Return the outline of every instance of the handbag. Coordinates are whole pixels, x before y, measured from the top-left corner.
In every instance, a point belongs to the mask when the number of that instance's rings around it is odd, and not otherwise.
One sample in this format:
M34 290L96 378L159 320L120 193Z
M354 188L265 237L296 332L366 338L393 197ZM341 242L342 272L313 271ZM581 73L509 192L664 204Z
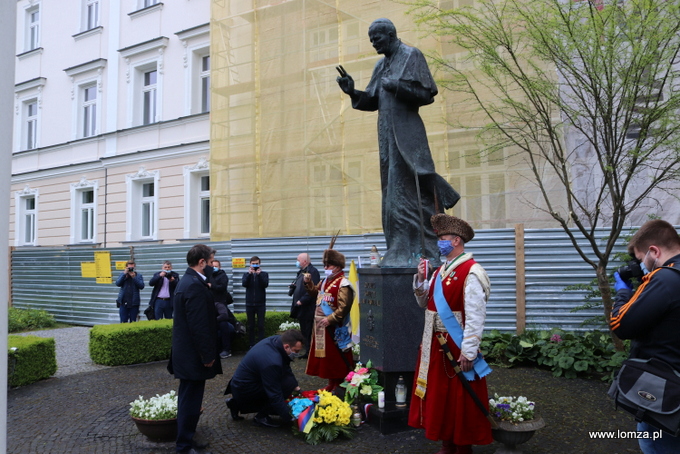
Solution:
M678 436L680 432L680 375L671 365L657 358L645 359L632 358L625 361L612 384L607 394L615 400L616 406L633 415L638 422L645 422L674 436Z
M245 325L238 321L237 320L234 324L235 333L238 335L245 335L247 332Z
M154 309L153 307L149 305L144 311L144 315L146 316L148 320L155 320L155 316Z

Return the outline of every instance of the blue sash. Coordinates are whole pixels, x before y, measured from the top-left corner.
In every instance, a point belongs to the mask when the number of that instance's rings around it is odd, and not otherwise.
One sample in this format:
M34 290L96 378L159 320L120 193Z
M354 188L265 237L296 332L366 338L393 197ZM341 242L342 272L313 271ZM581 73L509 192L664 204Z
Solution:
M342 325L336 327L334 331L334 339L336 343L337 343L341 350L344 350L351 346L351 335L350 331L347 326L350 320L349 315L344 318ZM325 316L330 316L334 311L325 300L322 299L320 306Z
M438 273L434 280L434 291L433 295L436 308L440 318L455 344L461 349L461 347L464 335L463 330L458 321L455 317L444 296L441 281L441 277ZM482 357L481 352L479 352L473 363L473 369L463 373L467 380L471 381L475 379L475 373L481 378L489 374L492 370Z

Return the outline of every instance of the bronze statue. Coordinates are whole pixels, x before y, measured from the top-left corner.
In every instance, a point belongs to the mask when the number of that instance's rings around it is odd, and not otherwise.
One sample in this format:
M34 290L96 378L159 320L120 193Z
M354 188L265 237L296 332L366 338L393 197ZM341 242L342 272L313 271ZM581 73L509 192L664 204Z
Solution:
M424 125L418 113L419 107L433 103L438 90L422 53L416 48L405 45L398 39L394 24L389 19L378 19L370 25L368 35L372 44L378 54L383 54L384 58L377 62L370 81L365 91L356 90L351 76L340 66L337 81L341 89L351 97L353 109L365 111L379 111L378 122L379 149L382 193L382 222L387 245L387 251L381 263L382 267L401 267L416 266L421 256L439 263L439 254L436 234L422 222L428 222L435 213L435 197L441 210L453 207L461 196L436 172L429 147Z

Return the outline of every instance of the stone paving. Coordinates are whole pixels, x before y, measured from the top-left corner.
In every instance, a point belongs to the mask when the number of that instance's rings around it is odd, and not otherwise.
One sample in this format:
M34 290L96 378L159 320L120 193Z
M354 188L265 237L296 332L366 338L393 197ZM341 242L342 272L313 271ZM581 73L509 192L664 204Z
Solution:
M101 368L97 370L56 376L24 387L8 390L8 453L174 453L174 443L152 443L139 433L128 414L129 403L141 395L148 397L177 389L178 382L166 370L166 361L138 365ZM606 396L606 384L591 380L568 380L555 378L549 373L532 369L497 369L489 378L490 390L509 394L520 388L525 395L538 401L541 414L549 425L522 447L525 454L558 453L618 454L638 452L636 441L628 439L599 440L589 439L588 430L632 430L633 423L624 413L613 411L613 406ZM211 442L208 451L215 453L304 453L398 453L431 454L439 449L440 444L425 439L421 429L384 436L369 426L361 426L353 440L340 439L335 442L312 446L294 436L289 428L270 429L254 426L251 415L244 421L232 421L224 404L223 390L243 355L236 355L222 361L225 374L207 382L203 413L198 429L198 437ZM325 385L324 381L304 375L304 360L294 362L294 369L303 389L312 389ZM493 454L501 445L495 444L474 448L476 454ZM85 364L90 359L80 358Z

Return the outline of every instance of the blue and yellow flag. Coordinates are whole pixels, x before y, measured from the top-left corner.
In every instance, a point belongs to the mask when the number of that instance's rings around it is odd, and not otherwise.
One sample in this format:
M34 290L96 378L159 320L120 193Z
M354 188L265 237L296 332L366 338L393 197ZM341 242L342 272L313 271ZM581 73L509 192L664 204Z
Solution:
M353 259L351 263L349 275L349 280L355 291L353 303L350 313L350 317L352 329L352 341L356 344L358 344L360 339L360 319L359 296L359 285L358 270Z

